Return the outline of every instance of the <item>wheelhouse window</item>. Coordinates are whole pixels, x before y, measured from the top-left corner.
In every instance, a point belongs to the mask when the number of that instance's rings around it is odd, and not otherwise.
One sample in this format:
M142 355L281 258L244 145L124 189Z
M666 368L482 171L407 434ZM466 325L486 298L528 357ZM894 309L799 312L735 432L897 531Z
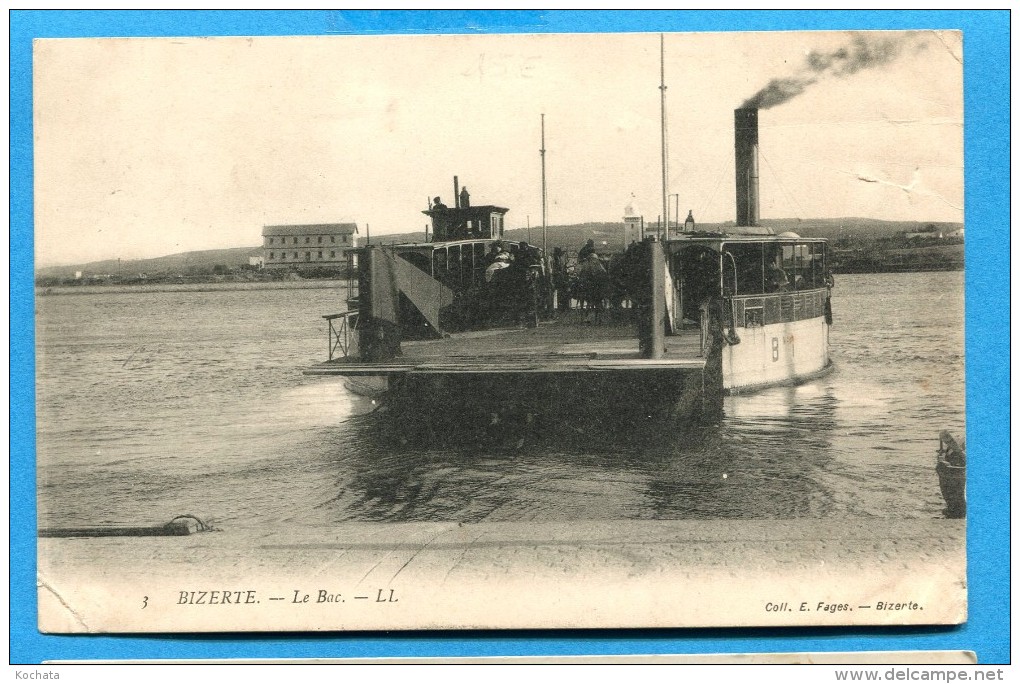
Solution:
M824 263L825 247L824 243L804 243L784 246L783 268L787 275L789 282L789 289L795 291L823 287L825 279L825 267Z
M494 212L490 214L490 235L487 237L500 238L503 236L503 216L498 213Z
M485 257L486 251L486 247L485 243L473 243L473 268L474 270L473 283L479 284L484 282L484 274L486 261Z
M468 244L461 247L461 286L469 286L475 282L473 266L473 250L472 245Z
M455 286L459 285L462 281L461 249L460 245L450 246L448 256L449 284Z
M761 243L733 243L723 245L723 258L722 269L724 291L731 295L760 294L765 291L765 272L763 268L765 245Z
M436 279L445 284L449 284L448 254L446 249L436 249L433 253L433 274Z
M811 272L812 268L807 244L785 245L783 251L783 268L786 273L789 284L789 289L795 291L809 288L812 278Z
M700 307L718 295L721 282L725 280L728 286L732 285L732 265L729 259L722 256L715 248L698 244L685 247L673 257L672 271L680 276L674 282L678 288L681 298L680 318L696 321L701 317ZM724 258L726 262L725 266L730 272L729 276L724 276L721 268Z
M826 245L823 243L812 243L807 245L808 249L808 258L810 262L811 281L811 287L824 287L826 270L825 263L825 251Z
M722 284L727 295L749 295L791 292L823 287L825 282L825 243L806 242L781 244L775 243L730 243L722 245Z

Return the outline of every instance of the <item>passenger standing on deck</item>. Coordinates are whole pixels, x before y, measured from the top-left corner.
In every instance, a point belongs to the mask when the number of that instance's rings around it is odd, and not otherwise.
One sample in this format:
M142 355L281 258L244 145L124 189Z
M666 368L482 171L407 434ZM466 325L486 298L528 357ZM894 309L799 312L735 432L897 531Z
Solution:
M432 210L445 210L448 208L443 202L442 204L441 198L437 196L434 198L433 203Z
M596 249L593 239L589 239L583 247L578 251L578 263L580 264L585 262L588 256L595 253Z
M524 323L529 327L538 327L538 305L543 266L540 250L536 247L530 246L526 241L522 241L513 264L513 275L509 277L511 290L510 294L514 315L515 323L520 324Z
M789 280L786 273L781 267L778 260L770 261L767 280L768 292L781 292L789 290Z
M486 269L495 262L496 258L501 251L500 242L491 243L489 251L483 256L482 265L483 270Z
M509 267L511 259L510 254L504 250L500 250L494 258L492 263L488 265L485 271L485 279L486 283L492 283L498 278L497 273L502 270Z
M466 186L461 189L460 195L460 208L466 208L470 207L470 196Z
M561 247L554 248L552 269L553 277L553 283L556 293L558 310L562 312L569 310L570 306L569 277L567 266L567 258L565 253Z
M610 278L607 271L596 253L592 251L585 260L578 264L578 279L582 308L588 309L594 317L594 323L599 323L600 314L604 306L604 301L609 293Z
M484 284L482 300L483 304L483 315L486 322L491 323L503 317L508 306L503 292L507 271L511 264L511 255L506 250L499 250L485 269L484 276Z

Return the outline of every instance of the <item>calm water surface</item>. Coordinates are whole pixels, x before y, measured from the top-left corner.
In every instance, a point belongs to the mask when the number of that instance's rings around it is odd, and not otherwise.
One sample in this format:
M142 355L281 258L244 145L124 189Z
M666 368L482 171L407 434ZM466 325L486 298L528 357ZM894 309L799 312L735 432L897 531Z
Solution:
M843 275L836 284L831 341L835 371L805 385L726 399L721 422L684 435L668 427L612 437L572 424L542 435L520 432L430 444L373 412L372 403L349 392L341 379L304 377L300 370L326 356L326 331L321 315L342 310L343 291L329 289L58 295L37 297L37 383L39 524L160 522L186 512L235 528L271 522L298 525L350 521L497 521L641 518L667 519L840 517L895 518L939 517L943 507L932 462L940 428L964 433L963 273Z

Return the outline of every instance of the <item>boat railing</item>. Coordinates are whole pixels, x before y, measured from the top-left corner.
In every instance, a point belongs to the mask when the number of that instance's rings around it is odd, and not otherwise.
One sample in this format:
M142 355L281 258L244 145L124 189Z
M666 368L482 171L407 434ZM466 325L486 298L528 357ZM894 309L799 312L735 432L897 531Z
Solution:
M322 316L328 323L328 360L332 361L357 355L358 327L360 319L358 310L353 310L341 313Z
M825 304L828 291L824 288L810 290L765 294L737 295L729 297L730 304L726 313L731 317L727 324L742 328L756 327L778 323L788 323L825 316Z

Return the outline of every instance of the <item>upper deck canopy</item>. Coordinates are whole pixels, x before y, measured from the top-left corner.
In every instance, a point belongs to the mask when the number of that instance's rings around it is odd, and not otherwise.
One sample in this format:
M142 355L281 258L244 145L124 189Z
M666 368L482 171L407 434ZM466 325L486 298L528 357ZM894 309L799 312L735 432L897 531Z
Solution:
M729 233L709 233L682 233L678 235L670 235L666 242L672 245L699 245L720 251L725 244L796 245L811 244L824 244L829 241L824 238L801 237L793 234L774 234L737 232Z
M498 239L502 237L504 224L503 217L510 209L493 205L480 205L454 208L444 207L434 207L422 212L432 219L433 233L433 241L442 241L481 238Z

